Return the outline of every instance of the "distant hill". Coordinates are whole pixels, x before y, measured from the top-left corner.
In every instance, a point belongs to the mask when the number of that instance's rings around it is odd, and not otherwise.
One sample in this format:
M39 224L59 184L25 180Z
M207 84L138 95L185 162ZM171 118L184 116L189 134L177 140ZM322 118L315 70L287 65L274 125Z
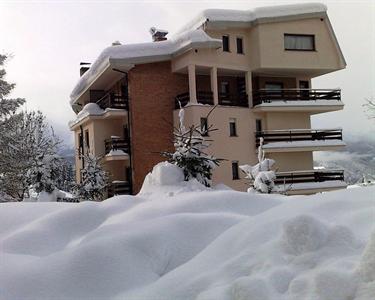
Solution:
M316 166L322 166L328 168L335 168L344 169L345 173L345 180L351 184L362 182L363 179L368 180L375 180L375 140L367 136L349 136L344 139L347 144L344 151L332 152L319 152L314 155L315 163Z

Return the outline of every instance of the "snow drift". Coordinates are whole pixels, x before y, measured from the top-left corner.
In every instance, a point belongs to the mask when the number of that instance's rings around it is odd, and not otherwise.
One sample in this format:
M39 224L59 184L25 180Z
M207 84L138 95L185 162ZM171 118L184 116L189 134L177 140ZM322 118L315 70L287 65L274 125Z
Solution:
M65 203L1 203L0 216L0 289L1 299L157 299L238 300L273 299L342 300L346 299L369 300L375 298L375 230L374 225L375 187L351 189L311 196L258 195L223 189L208 189L195 182L182 182L178 170L166 164L160 165L149 175L142 192L137 196L117 196L101 203L85 202L77 204Z

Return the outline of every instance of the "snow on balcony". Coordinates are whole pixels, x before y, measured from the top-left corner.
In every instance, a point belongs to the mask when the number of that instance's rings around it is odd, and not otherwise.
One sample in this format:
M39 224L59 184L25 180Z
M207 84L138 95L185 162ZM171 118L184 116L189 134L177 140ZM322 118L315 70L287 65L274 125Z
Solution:
M307 151L314 150L330 150L333 148L343 147L346 146L346 143L340 140L314 140L312 141L303 141L281 142L275 142L264 145L263 144L263 148L265 152L290 152L301 151L304 147Z
M112 149L114 150L110 150L104 157L104 160L107 161L112 161L127 160L130 158L128 153L124 152L123 150L117 149Z
M276 185L275 188L278 192L289 194L294 194L300 193L303 191L310 191L315 194L316 190L327 191L337 189L342 189L347 187L347 183L343 181L337 180L334 181L316 182L295 183L291 184L280 185Z
M68 124L71 129L79 124L87 118L96 116L96 117L100 116L104 116L105 117L111 114L118 114L118 113L122 114L126 111L122 109L109 108L103 109L97 104L95 103L87 103L83 108L77 115L76 119L75 120L71 120Z

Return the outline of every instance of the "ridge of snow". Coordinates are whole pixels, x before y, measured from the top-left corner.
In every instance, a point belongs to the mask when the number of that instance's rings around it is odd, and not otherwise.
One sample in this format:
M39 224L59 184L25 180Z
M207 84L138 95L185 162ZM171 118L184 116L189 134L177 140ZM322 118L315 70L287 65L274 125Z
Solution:
M123 150L119 149L113 149L111 150L110 150L108 154L104 155L107 157L118 156L128 156L128 153L125 153Z
M3 203L0 212L0 287L2 300L25 299L33 300L66 299L145 299L228 300L251 299L274 300L316 299L343 300L372 300L375 293L375 236L374 227L375 187L363 187L308 196L262 195L235 191L193 188L182 193L176 191L185 187L175 166L163 163L151 172L153 190L136 196L117 196L103 202L61 203Z
M190 30L173 36L169 39L164 41L110 46L103 50L99 56L91 66L88 71L84 73L77 83L70 96L71 97L70 104L74 104L76 99L95 79L99 74L103 72L107 66L120 60L122 64L126 64L130 65L136 62L138 63L148 57L154 57L155 61L171 59L173 55L185 51L191 47L200 48L217 48L221 46L222 41L217 39L212 38L206 34L203 30L199 29L197 30Z

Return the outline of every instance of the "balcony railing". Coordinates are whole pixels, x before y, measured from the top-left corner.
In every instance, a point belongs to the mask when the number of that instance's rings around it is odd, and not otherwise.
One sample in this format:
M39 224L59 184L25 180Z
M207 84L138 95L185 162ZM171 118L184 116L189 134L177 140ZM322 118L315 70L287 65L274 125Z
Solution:
M113 138L105 140L105 153L107 154L112 150L121 150L126 153L129 154L130 152L129 140L127 139L116 138Z
M318 140L322 141L327 140L342 140L342 129L322 130L316 130L303 129L299 130L281 130L261 131L255 133L256 141L256 146L258 147L262 136L264 144L276 142L286 142L309 141L314 141Z
M248 95L244 93L243 94L219 93L219 104L221 105L232 106L247 107L249 106L248 101Z
M98 100L95 102L103 109L109 108L120 109L128 109L128 101L127 97L114 94L115 93L108 93Z
M286 184L305 183L314 182L337 181L344 181L344 170L313 170L311 171L306 171L284 172L280 172L276 173L276 177L275 184L280 185Z
M115 195L131 195L132 193L131 183L127 181L113 181L108 187L108 197L111 197Z
M284 89L276 90L266 89L262 89L253 92L253 106L259 105L263 103L271 103L275 101L309 101L326 100L341 101L341 89L329 89L331 90L323 89Z
M210 91L197 91L197 102L201 104L212 105L214 104L213 97L213 93ZM175 107L176 109L180 108L180 102L182 107L186 106L190 100L190 96L189 92L185 92L185 93L180 94L175 97Z

